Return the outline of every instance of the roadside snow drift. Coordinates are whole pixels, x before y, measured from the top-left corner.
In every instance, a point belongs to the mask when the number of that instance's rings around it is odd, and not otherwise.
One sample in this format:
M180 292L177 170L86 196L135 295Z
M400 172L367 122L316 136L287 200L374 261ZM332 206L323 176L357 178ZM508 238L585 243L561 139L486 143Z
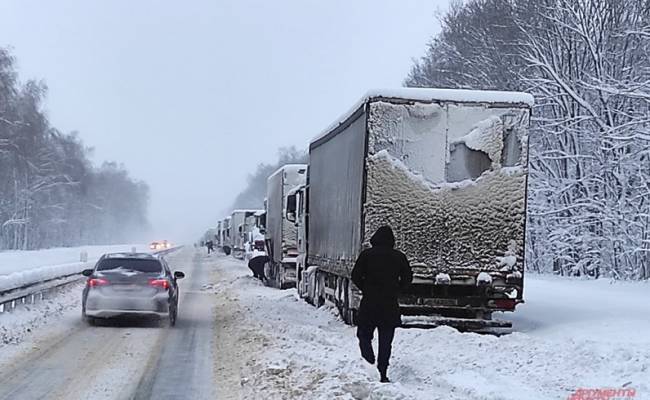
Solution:
M244 332L235 351L246 360L241 370L241 397L248 399L446 399L566 399L579 388L634 388L637 399L650 399L650 335L650 287L646 284L609 283L602 281L565 280L530 275L527 279L527 303L514 314L506 314L514 319L514 333L501 336L462 333L447 327L425 330L397 330L389 375L394 383L379 384L377 371L359 357L354 328L343 324L331 309L313 307L296 298L294 290L281 291L265 287L251 277L243 263L227 258L219 258L215 266L218 282L208 289L233 299L234 315L238 316L236 332Z
M144 245L113 245L109 246L86 246L67 248L59 248L31 251L12 251L0 252L0 292L59 277L78 273L85 268L90 268L101 255L112 252L129 252L134 248L138 251L148 251L148 247ZM80 256L83 251L87 256L87 262L80 262Z

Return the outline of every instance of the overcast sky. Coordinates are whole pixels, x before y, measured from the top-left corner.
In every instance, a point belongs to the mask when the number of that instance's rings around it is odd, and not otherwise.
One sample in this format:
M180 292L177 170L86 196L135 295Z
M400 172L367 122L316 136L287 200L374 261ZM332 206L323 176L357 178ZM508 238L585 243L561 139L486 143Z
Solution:
M150 215L156 239L191 240L216 223L245 184L246 177L258 163L274 161L278 147L293 145L305 149L310 139L351 106L369 88L400 86L414 59L423 55L428 39L440 30L435 13L446 8L449 0L311 0L275 1L211 0L174 1L0 0L0 46L13 48L21 79L44 78L50 90L46 104L51 123L64 132L79 131L84 143L95 148L94 161L112 160L123 163L134 177L146 181L151 189Z

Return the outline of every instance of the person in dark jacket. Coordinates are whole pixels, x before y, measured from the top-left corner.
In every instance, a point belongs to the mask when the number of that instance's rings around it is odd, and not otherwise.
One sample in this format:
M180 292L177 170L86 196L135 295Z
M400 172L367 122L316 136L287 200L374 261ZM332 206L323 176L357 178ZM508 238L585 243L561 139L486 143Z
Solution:
M357 335L362 357L371 364L376 363L372 345L375 328L378 332L378 353L377 366L380 373L381 382L389 382L387 374L395 328L401 325L401 316L398 301L399 292L405 289L412 281L412 272L408 261L405 255L394 248L395 240L392 229L388 226L381 226L370 239L372 248L362 251L355 264L351 276L354 283L362 292L362 298L357 317Z
M263 281L265 280L264 268L265 264L270 261L270 257L266 255L259 255L254 257L249 260L248 265L249 269L253 272L254 277Z

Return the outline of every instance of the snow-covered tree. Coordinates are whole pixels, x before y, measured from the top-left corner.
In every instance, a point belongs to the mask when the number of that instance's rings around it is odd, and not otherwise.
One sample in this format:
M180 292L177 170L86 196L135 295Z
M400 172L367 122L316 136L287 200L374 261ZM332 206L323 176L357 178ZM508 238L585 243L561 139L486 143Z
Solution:
M41 107L47 88L42 82L29 81L22 85L18 82L13 59L7 51L0 48L0 249L28 249L44 247L90 243L110 243L124 241L134 232L140 232L148 227L146 216L148 193L147 186L140 182L134 182L123 168L114 164L106 164L100 168L93 167L88 159L88 151L75 134L62 134L50 125Z
M650 277L650 86L650 0L542 0L534 2L519 0L471 0L452 4L450 12L442 18L443 32L430 42L427 53L413 68L405 84L411 86L468 87L474 88L529 91L536 96L536 104L531 132L528 244L527 268L561 274L601 275L630 279L646 279Z
M264 205L264 199L266 196L266 190L267 178L274 172L282 166L287 164L300 163L307 163L308 156L306 152L299 150L292 146L278 149L278 161L272 164L262 163L258 164L256 170L248 176L246 188L237 196L232 207L234 209L240 208L243 209L262 209Z

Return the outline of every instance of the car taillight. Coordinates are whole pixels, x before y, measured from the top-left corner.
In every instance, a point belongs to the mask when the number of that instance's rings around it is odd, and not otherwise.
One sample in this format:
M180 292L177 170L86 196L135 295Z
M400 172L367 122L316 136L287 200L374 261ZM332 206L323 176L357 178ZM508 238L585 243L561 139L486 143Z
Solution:
M153 279L149 281L149 283L151 286L161 288L165 290L169 289L169 281L165 279Z
M110 283L107 279L101 278L90 278L87 283L89 287L105 286L110 284Z

